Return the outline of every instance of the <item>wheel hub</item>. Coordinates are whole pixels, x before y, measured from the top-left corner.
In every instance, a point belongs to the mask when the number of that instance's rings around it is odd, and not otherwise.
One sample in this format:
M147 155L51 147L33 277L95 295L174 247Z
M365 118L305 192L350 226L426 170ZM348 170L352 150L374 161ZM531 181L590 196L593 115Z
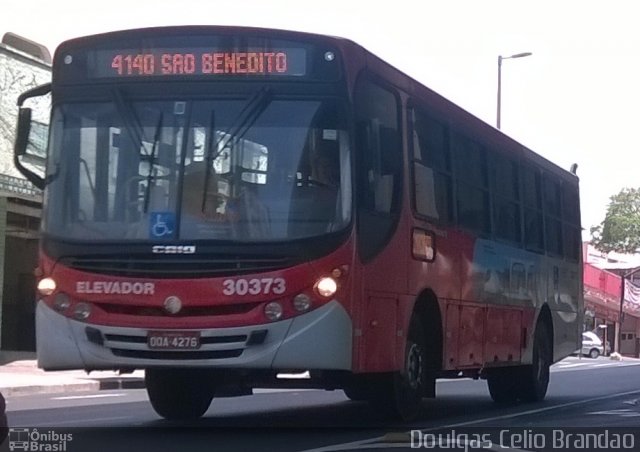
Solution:
M417 389L421 383L423 371L423 359L421 351L418 345L414 343L411 346L408 352L406 368L406 374L407 382L412 389Z

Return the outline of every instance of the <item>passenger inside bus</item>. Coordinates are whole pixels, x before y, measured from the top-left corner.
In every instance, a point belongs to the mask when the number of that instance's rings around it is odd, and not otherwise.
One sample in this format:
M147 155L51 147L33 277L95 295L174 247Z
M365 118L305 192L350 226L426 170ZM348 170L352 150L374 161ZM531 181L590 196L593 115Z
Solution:
M225 183L224 178L212 169L209 173L205 191L206 168L200 168L190 171L188 167L184 176L182 202L182 209L181 238L226 239L266 239L270 237L269 211L257 196L256 184L244 181L238 182L232 187L230 195L222 193L219 183Z
M310 185L315 185L336 191L340 184L340 173L337 153L332 149L317 149L312 158L311 171L309 179Z
M340 177L339 154L337 141L325 140L319 140L312 149L308 151L308 162L300 171L301 177L293 194L292 205L290 235L295 236L310 236L330 232L336 216L340 187Z
M218 176L213 169L209 172L208 177L204 168L198 168L197 170L185 172L183 181L182 210L183 214L202 219L211 218L216 212L219 207L224 203L224 196L218 192ZM205 185L204 181L208 178Z
M182 238L212 238L218 235L227 235L226 227L222 224L226 222L225 215L218 209L225 204L225 196L218 191L218 176L212 168L208 174L203 166L196 168L187 168L183 180L182 206L181 217L181 230L180 234Z

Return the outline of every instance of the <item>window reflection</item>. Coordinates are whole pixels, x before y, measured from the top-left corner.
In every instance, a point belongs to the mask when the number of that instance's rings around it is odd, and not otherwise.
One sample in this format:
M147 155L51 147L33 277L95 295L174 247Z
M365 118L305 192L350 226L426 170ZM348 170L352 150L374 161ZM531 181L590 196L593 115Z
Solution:
M49 206L45 226L47 234L82 240L117 240L208 239L247 241L281 240L323 234L342 229L350 220L351 208L350 150L343 107L334 101L310 100L270 100L267 106L238 128L238 120L248 101L241 99L203 102L165 101L149 102L70 104L55 108L48 171L53 176L47 190ZM330 161L323 175L331 180L334 196L323 201L318 163L322 158ZM158 221L176 226L157 228Z

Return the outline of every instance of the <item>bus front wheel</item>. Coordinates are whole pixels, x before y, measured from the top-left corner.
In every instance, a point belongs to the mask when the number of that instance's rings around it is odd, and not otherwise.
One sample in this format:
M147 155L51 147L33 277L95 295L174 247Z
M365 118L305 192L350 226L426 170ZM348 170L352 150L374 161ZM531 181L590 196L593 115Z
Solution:
M367 401L371 400L372 396L372 391L369 386L369 382L364 378L354 378L352 382L343 388L345 395L352 401Z
M154 410L162 417L169 420L183 420L196 419L202 416L208 409L215 393L214 377L211 373L200 369L162 368L155 369L151 368L145 370L145 380L148 397Z
M422 399L428 393L429 375L427 367L427 355L424 330L420 319L414 316L411 321L407 338L405 350L404 365L402 371L382 377L378 389L373 396L372 403L394 417L398 417L406 421L412 420L418 417L422 408Z

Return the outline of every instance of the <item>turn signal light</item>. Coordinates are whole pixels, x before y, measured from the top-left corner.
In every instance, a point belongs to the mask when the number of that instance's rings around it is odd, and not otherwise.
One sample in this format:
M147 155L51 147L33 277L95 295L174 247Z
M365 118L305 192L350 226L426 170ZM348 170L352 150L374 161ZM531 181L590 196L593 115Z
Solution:
M304 293L300 293L294 297L293 301L293 305L296 311L300 312L304 312L310 309L312 302L311 297Z
M73 317L78 320L86 320L90 315L91 311L91 307L89 304L85 303L78 303L73 310Z
M71 301L67 294L62 293L58 293L55 297L53 304L54 309L59 312L63 312L67 310L71 304Z
M277 321L282 317L283 313L283 308L281 304L277 302L271 302L265 305L264 311L265 315L269 320L273 321Z

